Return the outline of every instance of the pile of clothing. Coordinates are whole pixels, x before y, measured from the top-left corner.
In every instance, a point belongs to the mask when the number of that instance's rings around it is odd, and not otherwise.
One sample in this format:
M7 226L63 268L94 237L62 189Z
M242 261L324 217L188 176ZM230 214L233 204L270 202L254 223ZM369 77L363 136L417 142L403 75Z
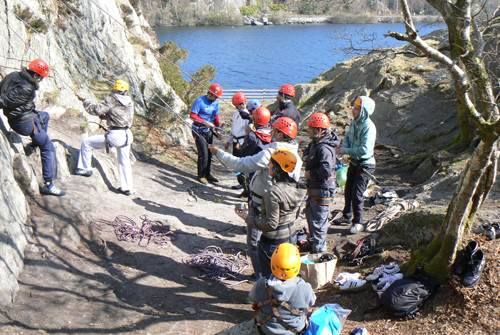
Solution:
M364 286L369 282L380 297L387 288L395 281L403 278L403 275L400 271L399 265L392 261L391 263L377 267L374 271L363 279L361 273L352 273L344 272L340 273L334 281L338 286L340 290L350 290L360 288Z

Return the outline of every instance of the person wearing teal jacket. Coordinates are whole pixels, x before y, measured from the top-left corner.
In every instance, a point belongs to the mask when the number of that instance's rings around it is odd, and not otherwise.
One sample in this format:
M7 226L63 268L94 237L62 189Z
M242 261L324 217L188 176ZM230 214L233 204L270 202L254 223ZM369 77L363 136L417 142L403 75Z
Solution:
M373 113L375 109L375 104L374 100L366 96L358 96L354 101L352 109L354 120L346 133L341 147L339 150L341 154L349 155L351 159L347 174L347 179L345 187L345 205L343 211L343 217L336 222L341 223L353 224L350 229L351 234L355 234L365 229L363 218L363 207L364 199L363 195L367 187L369 180L375 169L375 164L374 149L376 138L376 128L370 117Z

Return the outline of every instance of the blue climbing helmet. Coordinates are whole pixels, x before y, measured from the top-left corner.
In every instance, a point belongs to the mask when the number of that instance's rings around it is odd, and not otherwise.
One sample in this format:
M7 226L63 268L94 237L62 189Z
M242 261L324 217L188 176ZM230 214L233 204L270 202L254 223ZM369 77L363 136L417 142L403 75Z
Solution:
M250 112L256 109L261 106L261 104L259 100L255 99L250 99L247 103L247 105L246 106L248 111Z

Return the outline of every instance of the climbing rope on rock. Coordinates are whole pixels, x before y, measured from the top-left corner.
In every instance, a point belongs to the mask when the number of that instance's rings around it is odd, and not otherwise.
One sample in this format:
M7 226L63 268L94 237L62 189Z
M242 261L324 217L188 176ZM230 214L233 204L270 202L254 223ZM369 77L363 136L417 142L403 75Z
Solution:
M152 242L160 246L164 246L168 244L172 238L174 233L171 231L169 226L164 224L160 221L151 220L145 215L139 216L142 221L140 226L132 219L124 215L119 215L112 221L101 219L94 220L93 224L99 230L104 231L106 226L112 226L116 236L119 241L137 242L141 246L148 246L150 242Z
M230 278L235 279L245 271L249 265L245 257L239 251L236 255L224 254L221 248L214 246L208 246L197 254L193 254L189 258L184 260L184 263L200 269L200 270L205 273L200 276L204 278L219 280L224 280Z

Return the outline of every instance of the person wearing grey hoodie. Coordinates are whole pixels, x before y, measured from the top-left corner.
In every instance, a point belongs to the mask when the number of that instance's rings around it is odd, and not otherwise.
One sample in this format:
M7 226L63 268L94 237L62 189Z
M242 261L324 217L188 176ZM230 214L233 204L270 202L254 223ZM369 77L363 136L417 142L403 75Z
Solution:
M375 170L375 164L374 149L376 138L376 128L370 117L373 113L375 109L375 104L374 100L366 96L359 96L355 98L352 109L354 120L346 133L341 147L338 153L349 155L351 159L348 169L345 190L345 203L343 211L343 217L336 222L352 224L350 231L351 234L355 234L365 229L363 218L364 193L367 187L370 177Z
M97 135L91 136L83 140L79 154L78 164L75 173L77 175L88 177L92 175L92 170L91 165L93 149L98 149L106 147L115 147L117 150L117 156L119 167L119 171L121 186L119 189L123 194L128 195L134 194L132 171L130 159L130 151L133 140L133 136L130 129L133 121L134 109L131 97L128 94L129 84L121 80L117 80L114 85L111 95L105 98L102 103L97 103L79 96L87 112L106 120L108 128L105 135Z
M272 141L268 148L254 155L245 157L236 157L228 153L213 145L209 146L210 151L229 169L249 174L255 172L250 182L249 212L246 219L247 227L247 252L251 259L256 276L259 277L261 272L258 260L258 243L262 231L256 227L255 222L261 211L265 192L268 192L272 185L272 179L269 173L268 166L273 152L278 149L288 149L299 157L298 152L298 145L295 141L297 134L297 124L291 118L285 117L281 117L273 122L271 131ZM302 164L302 160L298 158L295 168L290 175L295 181L299 181Z
M272 274L270 278L260 278L255 284L250 292L249 296L252 303L252 307L255 311L254 321L259 334L272 335L290 335L299 334L303 332L307 325L307 317L316 301L316 297L312 289L311 285L298 276L300 269L300 255L297 246L289 243L283 243L278 246L273 253L271 258L272 268Z

